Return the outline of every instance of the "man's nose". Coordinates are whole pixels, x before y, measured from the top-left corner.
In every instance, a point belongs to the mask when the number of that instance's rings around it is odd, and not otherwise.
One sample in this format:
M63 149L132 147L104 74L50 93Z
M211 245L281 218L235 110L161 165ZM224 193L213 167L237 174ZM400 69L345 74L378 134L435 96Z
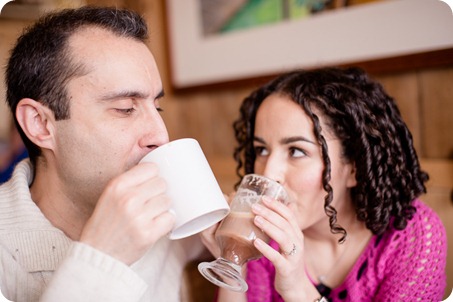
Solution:
M154 106L146 112L143 123L143 134L139 141L140 147L153 149L157 146L167 143L169 141L169 137L167 129L163 120L160 114Z

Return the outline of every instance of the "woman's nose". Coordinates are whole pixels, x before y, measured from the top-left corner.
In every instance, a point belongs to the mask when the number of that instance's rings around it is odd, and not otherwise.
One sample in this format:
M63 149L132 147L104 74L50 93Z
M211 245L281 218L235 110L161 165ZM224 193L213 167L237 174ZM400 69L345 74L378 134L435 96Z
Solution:
M276 156L274 156L270 155L266 163L263 175L281 184L285 183L284 182L284 168L285 170L284 163Z

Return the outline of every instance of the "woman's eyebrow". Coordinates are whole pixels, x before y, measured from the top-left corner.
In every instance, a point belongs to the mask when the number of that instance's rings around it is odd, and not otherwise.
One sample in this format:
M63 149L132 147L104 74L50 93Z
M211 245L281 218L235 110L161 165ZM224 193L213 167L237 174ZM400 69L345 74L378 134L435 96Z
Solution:
M265 144L265 140L259 137L255 136L253 137L253 141L255 141L260 143Z
M288 144L301 141L304 142L310 143L312 144L316 144L313 141L303 136L292 136L294 137L283 138L280 142L283 144Z
M313 144L315 144L316 143L311 140L302 136L292 136L294 137L289 137L281 139L280 142L282 144L288 144L301 141ZM260 142L258 143L266 144L265 140L259 137L255 136L253 139L253 141Z

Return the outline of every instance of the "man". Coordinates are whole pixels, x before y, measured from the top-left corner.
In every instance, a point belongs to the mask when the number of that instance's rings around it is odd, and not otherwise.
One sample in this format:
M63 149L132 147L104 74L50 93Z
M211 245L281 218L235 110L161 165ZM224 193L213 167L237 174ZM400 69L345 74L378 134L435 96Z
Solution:
M10 181L0 187L0 284L5 297L16 302L33 301L178 301L182 270L185 263L197 253L198 245L184 240L171 241L166 238L174 223L174 216L169 211L170 202L165 193L165 183L159 176L156 166L152 164L136 164L148 153L170 139L160 114L159 102L163 95L161 79L153 56L145 44L147 29L145 21L133 12L108 8L84 7L52 14L40 20L20 37L11 54L6 73L7 100L31 158L18 164Z

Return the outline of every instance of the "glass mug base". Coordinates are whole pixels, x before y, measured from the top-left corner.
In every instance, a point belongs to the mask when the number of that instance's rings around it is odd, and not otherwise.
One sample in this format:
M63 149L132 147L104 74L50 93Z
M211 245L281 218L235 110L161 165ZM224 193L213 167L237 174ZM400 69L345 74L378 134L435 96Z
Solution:
M216 285L233 291L240 292L246 292L248 289L248 285L244 280L241 274L241 267L222 258L220 258L210 262L203 262L198 265L198 269L201 274L207 279L211 282Z

